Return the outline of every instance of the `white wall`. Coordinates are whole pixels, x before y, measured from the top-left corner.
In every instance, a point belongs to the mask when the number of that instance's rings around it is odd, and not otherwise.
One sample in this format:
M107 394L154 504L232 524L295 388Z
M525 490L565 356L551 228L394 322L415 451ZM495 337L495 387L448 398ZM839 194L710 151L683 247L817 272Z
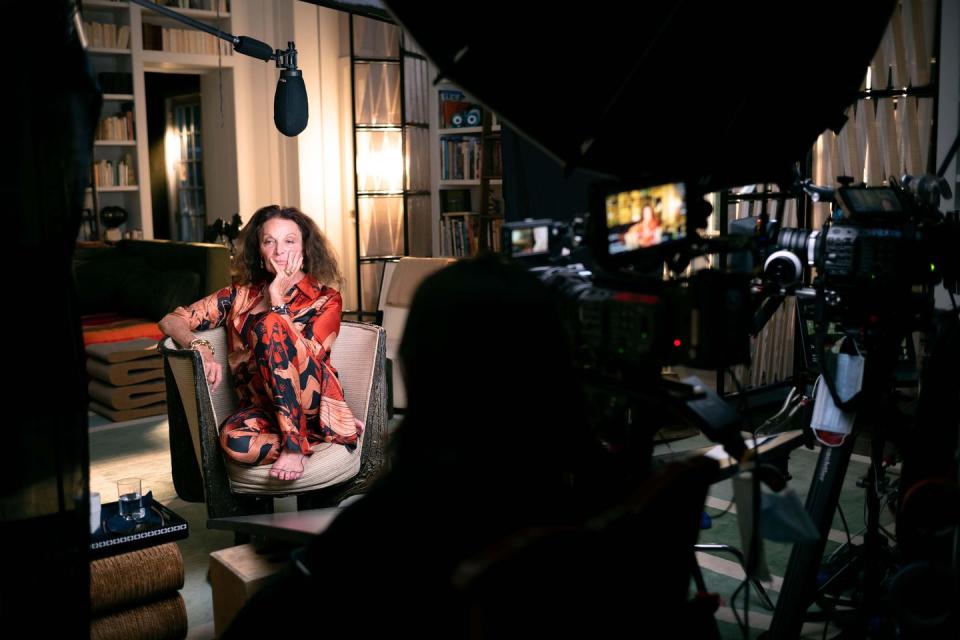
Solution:
M221 95L221 76L219 70L200 75L202 113L201 117L204 181L208 224L219 218L229 222L234 213L240 211L238 192L236 129L233 69L225 68L222 72L222 100Z
M349 221L350 199L343 194L343 171L352 171L352 158L341 157L342 82L339 61L340 37L338 12L295 0L232 0L233 34L251 36L277 48L285 48L289 40L295 41L298 52L298 66L302 70L308 95L309 117L307 129L296 138L288 138L277 131L273 122L273 102L279 71L273 62L267 63L244 56L237 56L235 63L236 128L238 172L238 199L241 215L245 221L260 207L271 204L299 207L323 229L340 256L343 270L347 271L352 250L352 226Z

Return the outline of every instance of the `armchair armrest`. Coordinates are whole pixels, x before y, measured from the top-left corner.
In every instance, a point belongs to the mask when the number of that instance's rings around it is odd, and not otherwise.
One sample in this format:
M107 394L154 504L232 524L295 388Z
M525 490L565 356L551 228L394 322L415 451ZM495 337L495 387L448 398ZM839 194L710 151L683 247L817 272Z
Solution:
M164 339L157 347L163 356L168 400L168 415L172 468L176 490L181 499L197 502L206 500L211 517L249 513L251 508L233 495L219 444L218 423L234 411L237 405L235 393L227 364L226 332L222 329L194 333L211 341L214 346L217 361L224 367L224 379L213 394L204 376L201 356L198 351L177 346L171 338Z

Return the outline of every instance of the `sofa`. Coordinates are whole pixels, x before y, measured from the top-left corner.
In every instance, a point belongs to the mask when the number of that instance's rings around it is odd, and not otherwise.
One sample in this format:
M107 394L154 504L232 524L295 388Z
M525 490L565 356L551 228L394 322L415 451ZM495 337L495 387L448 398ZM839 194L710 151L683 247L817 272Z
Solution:
M123 240L113 245L97 244L77 247L74 257L74 274L86 344L127 340L138 337L160 337L155 323L176 306L188 304L230 283L230 257L226 247L218 244L173 242L164 240Z
M227 247L216 244L175 242L160 240L124 240L114 245L94 244L79 246L76 250L73 267L86 351L90 409L111 420L119 422L166 413L166 399L162 361L156 349L157 341L163 337L156 322L177 306L187 305L230 283L230 261Z

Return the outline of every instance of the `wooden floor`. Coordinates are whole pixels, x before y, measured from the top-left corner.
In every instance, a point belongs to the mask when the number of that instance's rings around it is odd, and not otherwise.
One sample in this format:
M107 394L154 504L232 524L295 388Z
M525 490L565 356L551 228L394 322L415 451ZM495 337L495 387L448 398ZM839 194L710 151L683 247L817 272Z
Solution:
M209 553L233 545L233 533L206 529L206 505L183 502L174 493L170 469L166 416L114 424L93 415L90 428L91 490L101 492L103 502L116 500L116 480L133 475L142 478L144 491L152 491L155 499L170 507L190 522L190 536L179 543L186 567L186 584L182 593L187 604L191 639L213 638L212 596L207 579ZM719 593L724 604L716 615L722 638L744 638L729 604L731 595L743 579L743 570L729 553L698 553L698 558L709 590ZM855 486L856 480L866 472L868 461L861 456L853 456L840 501L853 535L862 527L863 492ZM715 519L711 527L701 532L701 542L715 542L741 546L736 516L736 506L732 506L727 514ZM818 453L800 448L795 451L790 460L791 484L803 500ZM775 603L781 586L790 550L790 545L765 542L765 553L774 580L766 587ZM749 624L752 638L769 627L773 611L765 609L755 593L751 592ZM733 486L726 481L712 486L705 510L715 516L728 508ZM657 447L656 454L692 449L709 444L701 435ZM828 543L828 552L847 539L838 516ZM803 638L820 638L823 631L822 624L807 624ZM278 510L295 510L295 499L283 499L278 502ZM742 597L736 602L742 619Z

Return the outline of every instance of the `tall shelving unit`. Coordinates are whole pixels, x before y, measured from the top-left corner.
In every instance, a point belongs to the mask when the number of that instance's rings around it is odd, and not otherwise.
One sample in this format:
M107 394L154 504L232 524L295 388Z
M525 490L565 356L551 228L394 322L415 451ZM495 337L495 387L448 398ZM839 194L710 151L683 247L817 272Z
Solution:
M434 158L432 171L433 183L439 186L433 201L433 220L437 232L432 254L442 256L465 257L487 249L498 250L503 216L503 203L500 135L501 127L494 114L478 105L468 94L452 83L444 82L436 85L431 92L431 127Z
M428 256L430 252L432 227L430 214L429 129L427 102L427 62L425 56L404 38L402 31L394 24L350 13L349 28L351 73L356 225L355 230L357 282L357 306L355 313L359 320L376 315L377 301L386 263L411 255Z
M144 210L142 163L138 148L143 130L136 116L136 92L134 84L133 39L134 26L131 22L130 3L89 0L83 4L83 19L88 42L88 54L95 73L105 88L99 124L94 143L94 165L85 200L85 208L90 210L92 227L84 229L87 241L104 239L106 231L101 223L99 212L106 206L121 207L128 212L127 228L142 228L140 223Z
M97 137L94 149L94 161L103 163L99 183L90 185L85 206L97 215L104 206L120 206L128 212L128 219L119 232L139 230L144 238L153 238L153 222L149 175L145 78L145 72L198 73L233 66L232 50L228 44L130 2L107 0L84 0L82 18L88 40L88 53L96 77L105 89L101 120L130 112L129 134L121 139ZM189 7L170 7L186 16L212 24L230 32L230 4L228 0L190 0ZM105 74L126 74L125 89L119 92L110 90L112 79ZM128 170L122 179L117 169L122 161Z

